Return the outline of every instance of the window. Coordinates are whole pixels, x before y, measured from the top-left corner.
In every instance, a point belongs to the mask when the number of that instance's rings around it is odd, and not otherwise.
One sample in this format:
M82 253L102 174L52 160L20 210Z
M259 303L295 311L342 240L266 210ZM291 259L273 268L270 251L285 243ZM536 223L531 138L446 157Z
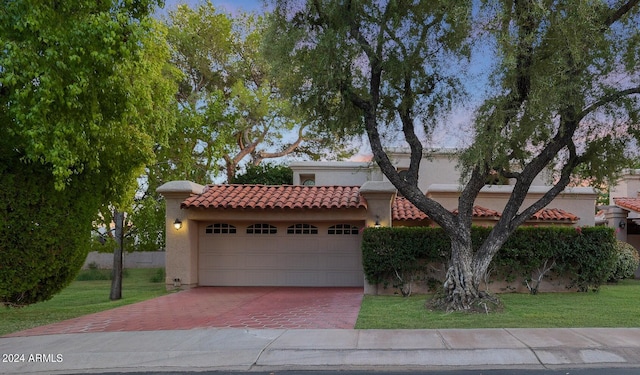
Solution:
M307 186L315 186L315 174L301 174L300 177L301 184Z
M359 231L358 227L352 225L346 224L338 224L333 226L329 227L328 232L329 235L358 235Z
M308 224L294 224L296 225L292 225L287 228L287 234L318 234L318 228L315 226Z
M236 227L232 225L224 223L217 223L209 225L205 228L205 233L208 234L235 234L236 232Z
M277 227L264 223L257 223L247 227L246 232L248 234L276 234L277 232Z

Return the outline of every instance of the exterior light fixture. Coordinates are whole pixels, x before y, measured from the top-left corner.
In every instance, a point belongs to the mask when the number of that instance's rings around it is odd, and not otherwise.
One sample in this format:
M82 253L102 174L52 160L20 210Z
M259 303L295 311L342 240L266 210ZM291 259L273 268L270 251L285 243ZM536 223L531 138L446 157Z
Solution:
M625 229L626 225L626 222L623 220L621 220L619 224L619 228L621 229Z
M180 219L176 218L173 224L174 228L177 230L181 229L182 227L182 221Z
M376 228L380 228L381 226L379 219L379 217L380 216L376 215L376 220L374 226Z

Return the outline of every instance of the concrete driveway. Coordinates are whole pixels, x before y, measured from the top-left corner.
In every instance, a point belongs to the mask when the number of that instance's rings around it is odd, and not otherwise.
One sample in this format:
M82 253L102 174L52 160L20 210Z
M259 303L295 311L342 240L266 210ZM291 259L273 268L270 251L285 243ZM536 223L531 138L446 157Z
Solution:
M197 328L320 329L354 329L360 307L363 293L362 288L297 288L275 287L200 287L125 306L11 334L5 337L92 332L137 331L184 330Z

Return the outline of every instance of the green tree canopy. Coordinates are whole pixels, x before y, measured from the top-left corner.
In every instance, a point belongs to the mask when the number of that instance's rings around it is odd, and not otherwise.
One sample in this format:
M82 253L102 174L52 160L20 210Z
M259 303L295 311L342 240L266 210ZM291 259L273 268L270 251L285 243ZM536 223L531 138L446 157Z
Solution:
M269 59L280 74L291 72L287 82L301 105L316 108L325 123L333 126L365 129L376 161L383 172L405 197L440 225L451 238L451 260L444 286L443 307L456 310L471 309L488 296L478 289L492 258L515 229L560 194L576 174L601 180L611 176L627 155L640 130L638 118L640 86L640 7L637 0L610 0L606 1L554 0L533 2L516 0L456 1L300 1L274 0L275 9L268 35ZM425 150L417 129L421 125L429 135L439 114L448 110L461 91L461 81L475 78L461 75L457 68L468 61L472 40L484 37L482 51L495 68L471 127L465 130L474 140L460 156L461 167L464 172L458 208L454 214L424 194L417 186L419 166ZM475 199L492 173L509 180L513 190L500 219L479 249L473 250L471 243L472 213ZM385 152L382 134L390 128L400 130L411 150L409 171L400 175ZM535 178L549 168L558 172L549 191L531 205L523 205L528 190Z
M313 159L344 155L346 143L317 130L312 117L302 111L279 89L286 76L272 75L269 62L262 53L263 36L266 26L265 17L252 14L233 16L219 12L209 1L193 9L183 4L170 14L167 22L169 29L168 41L172 52L172 62L185 74L178 93L179 111L178 131L172 137L171 144L160 152L164 167L174 169L182 178L208 183L221 172L230 183L244 163L259 164L264 160L290 155L304 155Z
M267 163L263 163L259 165L251 165L247 166L244 172L235 176L233 183L242 184L252 184L275 185L293 185L293 172L291 168L283 165L274 165Z
M3 179L0 215L8 219L0 231L0 302L26 304L48 299L73 279L86 255L90 227L100 208L108 204L120 204L131 198L136 185L136 179L153 157L153 144L165 142L171 123L171 104L176 85L164 75L168 55L161 29L149 16L158 1L81 1L37 3L30 1L5 1L0 16L0 105L0 150Z

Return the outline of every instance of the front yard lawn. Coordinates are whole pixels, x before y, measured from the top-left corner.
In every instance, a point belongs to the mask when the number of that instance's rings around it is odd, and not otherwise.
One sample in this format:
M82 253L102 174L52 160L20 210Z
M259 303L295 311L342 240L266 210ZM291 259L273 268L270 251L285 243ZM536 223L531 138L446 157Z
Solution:
M492 314L472 314L432 312L425 309L424 304L430 296L418 295L407 298L396 296L365 296L356 325L356 329L422 329L455 328L518 328L601 327L640 327L640 280L624 280L617 284L603 285L598 293L542 293L537 295L519 294L500 294L505 307L504 312ZM151 281L158 275L158 269L130 269L123 281L123 299L113 302L109 300L110 280L74 281L71 285L48 301L21 308L0 308L0 336L5 334L130 304L166 294L164 282Z
M126 269L127 276L123 278L122 299L117 301L109 301L111 280L100 280L78 281L85 276L90 275L97 270L82 271L78 279L50 300L20 308L9 308L0 306L0 336L5 334L77 317L153 298L167 293L164 281L157 282L158 269Z
M599 292L577 293L573 292L563 293L541 293L536 295L522 294L500 294L505 307L503 312L490 314L475 314L432 312L423 307L430 296L418 295L405 298L398 296L365 296L356 325L356 329L433 329L456 328L528 328L593 327L640 327L640 280L624 280L617 284L603 285Z

